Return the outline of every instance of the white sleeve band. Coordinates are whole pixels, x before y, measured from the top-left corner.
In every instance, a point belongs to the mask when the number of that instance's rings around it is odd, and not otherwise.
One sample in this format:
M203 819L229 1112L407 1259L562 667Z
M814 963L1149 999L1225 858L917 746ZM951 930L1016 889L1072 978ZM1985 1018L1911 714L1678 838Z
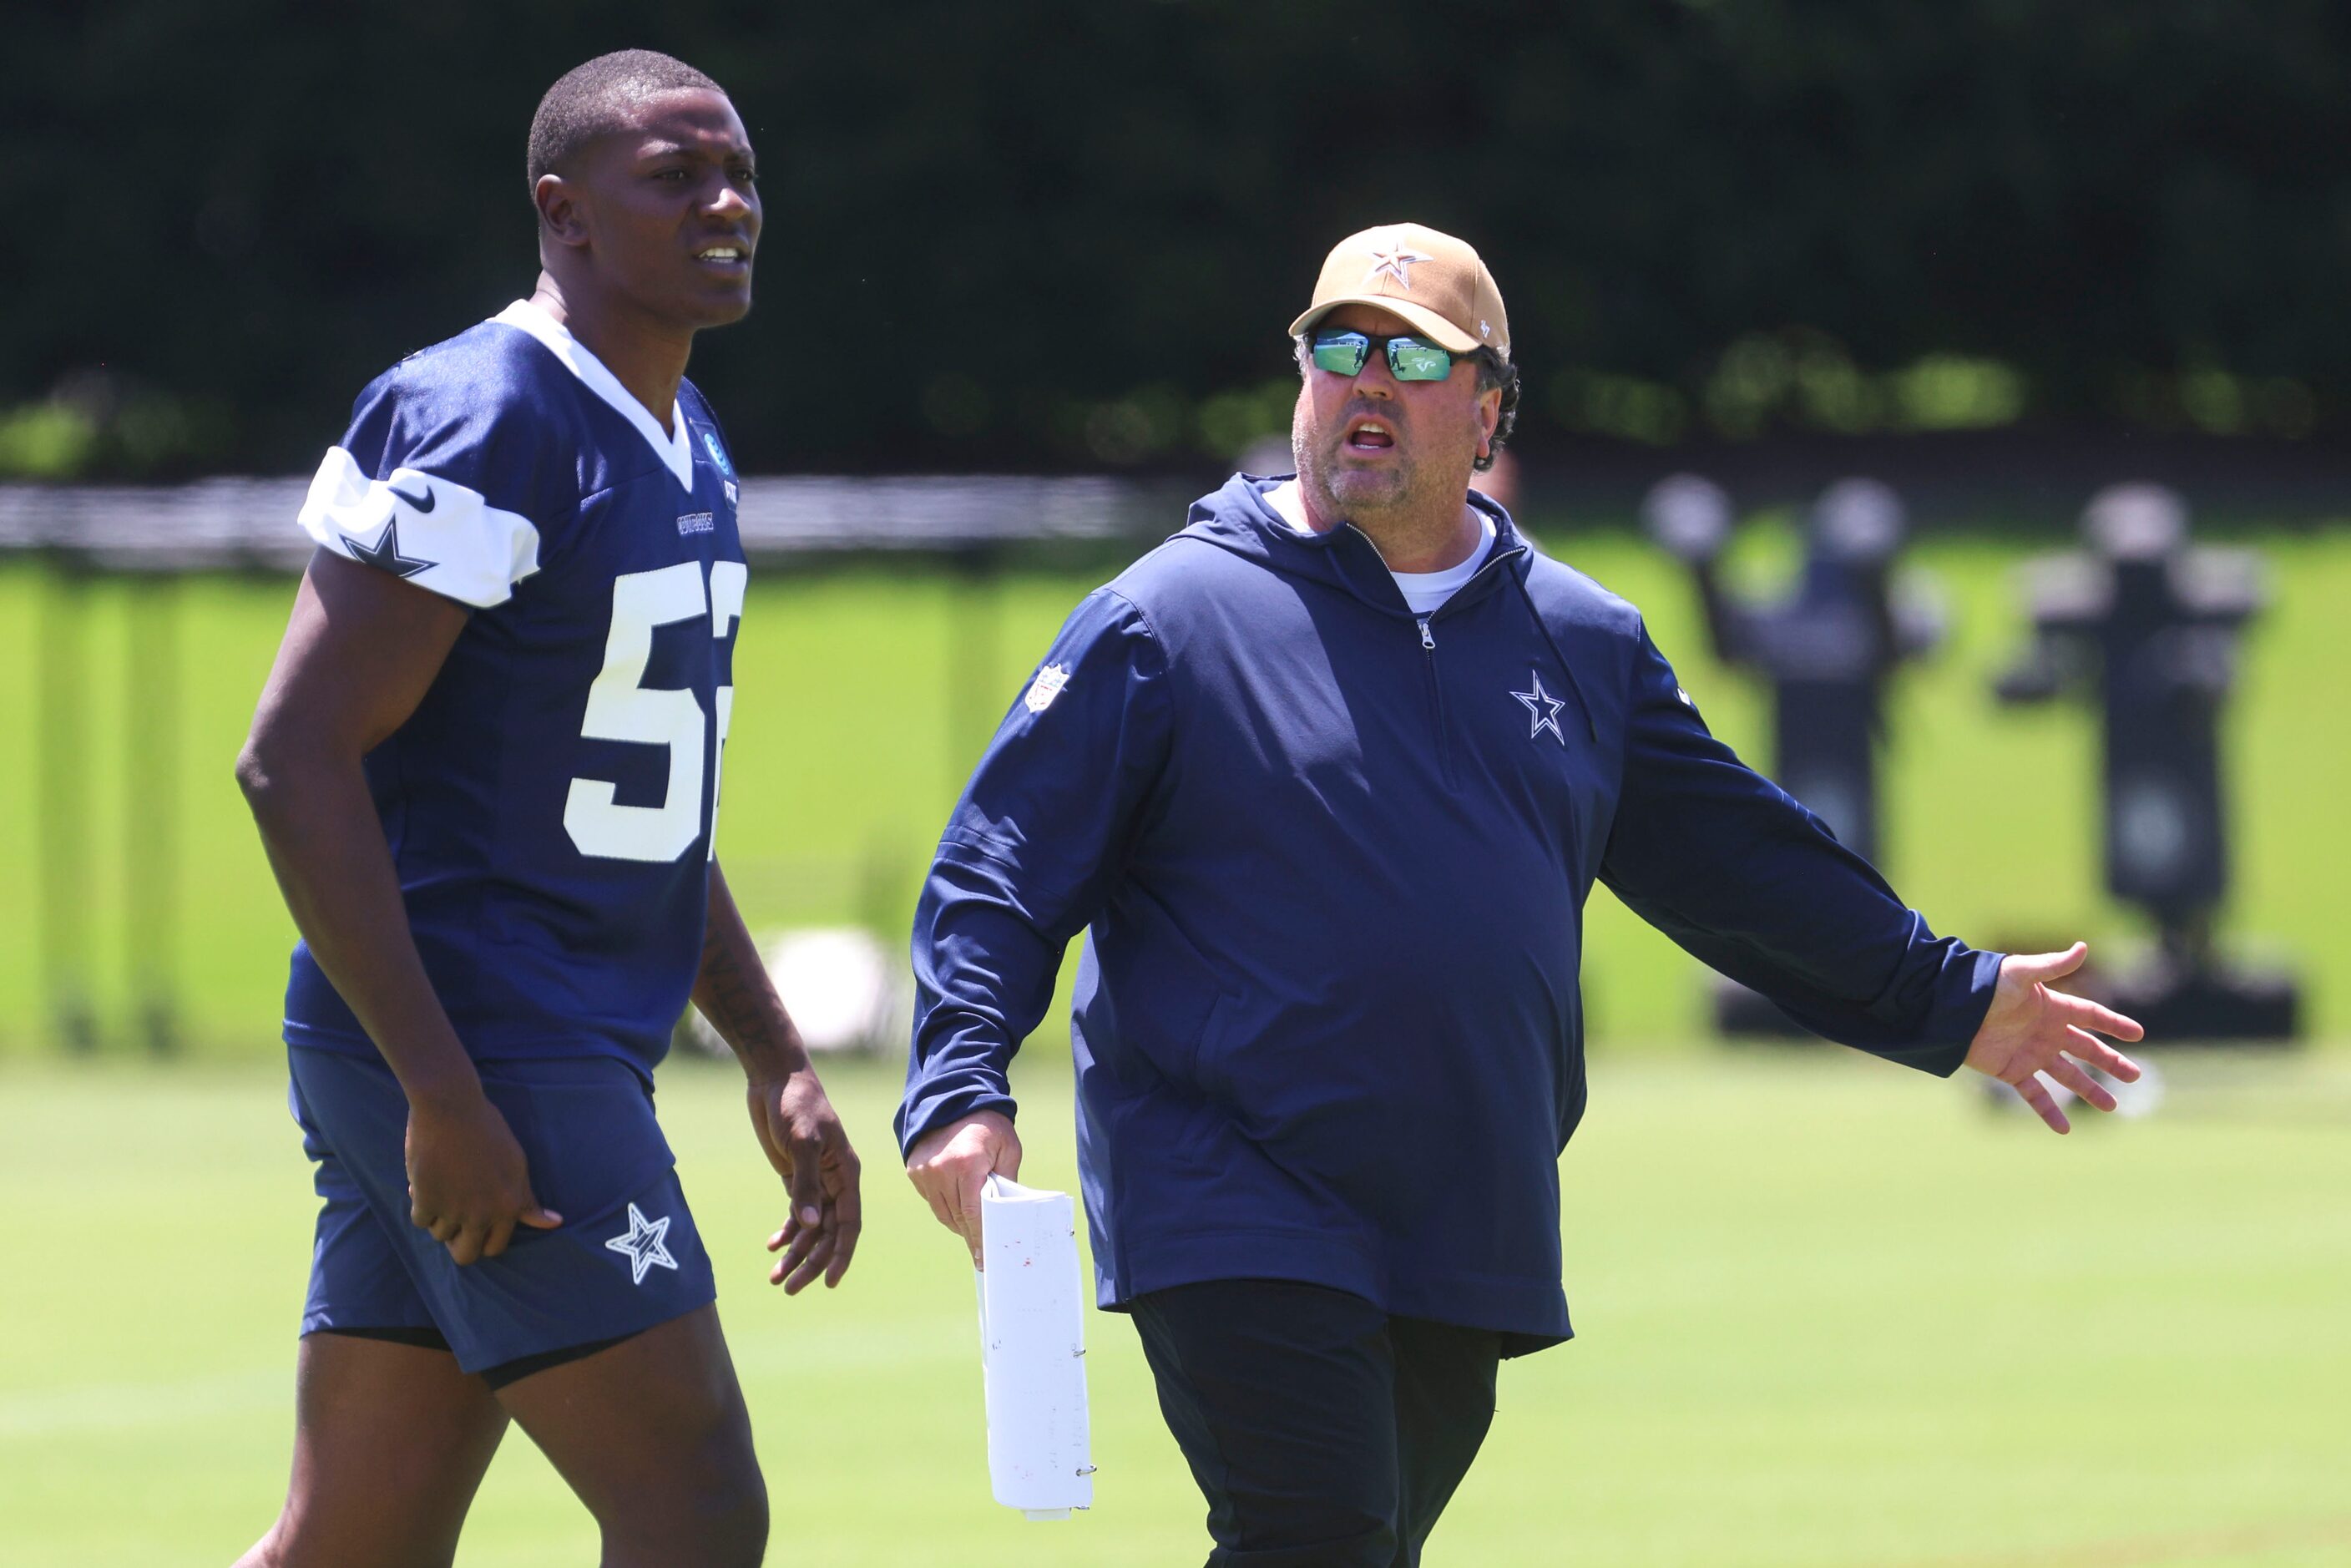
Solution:
M339 446L329 449L311 484L298 520L319 545L401 576L441 595L477 608L494 607L510 597L515 585L538 570L538 531L531 521L517 514L491 507L478 492L450 480L401 466L383 480L371 480L348 451Z

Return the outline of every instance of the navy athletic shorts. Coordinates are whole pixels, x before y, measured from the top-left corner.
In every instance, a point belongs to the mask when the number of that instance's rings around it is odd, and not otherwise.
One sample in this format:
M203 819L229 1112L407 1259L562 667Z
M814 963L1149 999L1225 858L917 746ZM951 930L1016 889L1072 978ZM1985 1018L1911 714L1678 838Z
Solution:
M321 1202L302 1333L402 1331L384 1337L410 1339L437 1330L466 1373L489 1372L511 1363L560 1361L553 1353L620 1340L697 1309L716 1299L712 1268L687 1207L644 1080L630 1064L606 1056L477 1063L486 1091L525 1151L533 1196L564 1220L552 1231L517 1226L505 1252L460 1268L442 1243L412 1222L404 1159L407 1100L381 1058L289 1046L289 1107L302 1131Z

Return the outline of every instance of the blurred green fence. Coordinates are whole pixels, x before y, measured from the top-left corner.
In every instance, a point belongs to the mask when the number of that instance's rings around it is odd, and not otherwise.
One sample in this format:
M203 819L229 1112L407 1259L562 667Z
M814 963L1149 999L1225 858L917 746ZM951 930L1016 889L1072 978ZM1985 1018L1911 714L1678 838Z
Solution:
M0 957L0 1051L23 1053L80 1039L102 1051L131 1051L163 1038L199 1056L274 1051L289 926L230 772L292 596L283 571L216 568L173 578L82 571L24 554L0 562L0 888L10 890ZM978 552L926 546L893 558L787 553L757 564L739 645L720 852L755 925L860 924L901 945L926 855L969 763L1074 601L1144 546L1129 518L1102 538ZM1938 578L1952 613L1952 637L1935 663L1895 685L1885 802L1888 875L1940 928L1993 946L2088 936L2096 945L2137 939L2140 924L2104 898L2096 862L2095 732L2085 711L2000 711L1988 687L2022 633L2013 574L2023 547L1992 533L1945 532L1925 538L1907 559ZM2350 852L2351 738L2330 686L2351 664L2351 532L2300 529L2254 536L2274 570L2279 602L2252 635L2227 757L2238 877L2225 927L2234 940L2283 949L2307 977L2314 1038L2351 1036L2351 946L2335 880ZM1761 744L1762 694L1708 662L1685 579L1628 528L1536 507L1530 522L1548 549L1638 602L1717 731L1747 751ZM1593 1035L1604 1046L1685 1042L1704 1029L1698 967L1598 893L1590 917L1585 968ZM1787 568L1789 529L1751 528L1733 570L1767 578ZM1181 501L1148 495L1134 504L1164 532L1181 521Z

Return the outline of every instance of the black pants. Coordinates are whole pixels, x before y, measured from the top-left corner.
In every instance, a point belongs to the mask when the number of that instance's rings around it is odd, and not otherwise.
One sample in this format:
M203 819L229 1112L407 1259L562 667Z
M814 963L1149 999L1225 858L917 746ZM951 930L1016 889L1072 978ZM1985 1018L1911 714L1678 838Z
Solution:
M1361 1297L1286 1281L1234 1280L1190 1285L1141 1296L1131 1304L1165 1416L1209 1504L1210 1568L1246 1564L1253 1568L1410 1568L1489 1429L1500 1345L1495 1333L1386 1314Z

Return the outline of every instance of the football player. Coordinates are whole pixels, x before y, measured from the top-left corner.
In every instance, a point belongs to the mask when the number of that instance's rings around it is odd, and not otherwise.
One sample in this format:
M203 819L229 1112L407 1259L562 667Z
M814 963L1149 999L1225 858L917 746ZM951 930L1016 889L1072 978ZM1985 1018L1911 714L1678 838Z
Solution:
M737 528L737 485L722 429L684 373L695 333L746 315L761 218L751 144L729 99L707 76L667 56L634 50L593 59L559 79L537 109L528 151L542 269L532 297L399 364L367 387L313 482L299 520L317 544L237 771L299 934L285 1009L293 1107L322 1201L301 1335L293 1479L279 1520L244 1561L258 1564L444 1563L508 1419L518 1422L595 1515L607 1564L758 1563L768 1519L747 1413L715 1312L712 1268L653 1113L652 1073L689 998L741 1059L756 1134L789 1194L770 1278L789 1292L843 1277L859 1236L858 1163L732 900L712 848L747 570Z

